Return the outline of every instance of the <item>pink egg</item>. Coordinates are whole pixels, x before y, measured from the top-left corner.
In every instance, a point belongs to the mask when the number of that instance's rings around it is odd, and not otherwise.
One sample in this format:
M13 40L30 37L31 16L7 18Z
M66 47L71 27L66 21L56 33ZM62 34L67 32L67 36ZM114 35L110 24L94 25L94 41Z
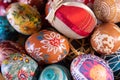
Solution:
M114 80L113 73L112 71L106 62L102 59L94 55L88 54L90 55L81 55L77 57L72 61L71 66L71 70L70 68L71 72L72 76L73 76L74 80Z

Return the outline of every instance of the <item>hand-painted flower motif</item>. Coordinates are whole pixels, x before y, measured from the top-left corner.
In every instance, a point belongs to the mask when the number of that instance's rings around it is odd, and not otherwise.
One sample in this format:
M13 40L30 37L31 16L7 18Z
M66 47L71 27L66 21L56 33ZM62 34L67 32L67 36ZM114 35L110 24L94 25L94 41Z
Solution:
M6 76L6 79L11 80L12 80L12 75L8 73L4 76Z
M19 80L27 80L28 79L28 75L26 71L22 70L19 70L18 75Z
M34 44L35 43L31 44L28 42L27 50L32 56L36 56L36 57L40 62L40 60L44 60L42 56L40 56L44 53L40 52L40 48L35 48L34 46L36 45Z
M44 35L45 39L40 41L40 43L43 43L45 45L41 47L46 49L47 47L47 52L49 52L53 51L55 55L57 52L61 52L63 50L61 49L66 49L65 44L64 43L65 39L61 39L60 36L60 34L57 34L53 32L49 34L46 34Z

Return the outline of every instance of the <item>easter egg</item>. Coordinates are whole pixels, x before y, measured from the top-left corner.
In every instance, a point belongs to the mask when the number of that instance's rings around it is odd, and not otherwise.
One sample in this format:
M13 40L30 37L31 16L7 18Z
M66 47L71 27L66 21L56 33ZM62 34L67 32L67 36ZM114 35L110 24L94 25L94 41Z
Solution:
M4 76L5 80L37 80L34 78L36 78L35 74L38 74L36 72L37 66L38 68L38 64L31 58L24 54L18 53L14 53L16 54L11 54L9 59L5 59L2 63L1 67L2 75Z
M39 32L32 35L27 39L25 44L25 48L28 53L29 54L36 60L39 62L41 62L41 61L47 64L55 63L65 58L69 51L69 43L67 39L63 36L56 32L47 30L43 30Z
M63 34L69 38L78 39L84 38L90 35L90 34L93 30L97 22L96 18L94 14L90 8L84 4L83 3L75 2L69 2L61 3L61 5L59 0L58 2L56 1L51 4L54 6L51 6L51 9L49 13L46 17L46 19L50 22L52 26L58 30L59 32ZM57 7L58 6L60 7Z
M113 54L109 55L102 56L103 59L108 63L114 74L114 76L115 80L120 80L120 50L119 50Z
M95 0L94 3L93 7L95 15L96 15L96 17L104 22L114 22L115 23L120 22L120 14L119 16L120 13L119 8L120 10L119 3L120 5L120 0Z
M23 47L16 43L11 41L3 41L1 42L0 43L0 66L2 62L2 61L7 58L8 58L10 54L19 52L24 53L25 53L25 51Z
M0 16L6 16L6 9L8 6L9 5L12 3L18 1L16 0L0 0Z
M0 41L5 40L14 40L15 37L16 39L17 33L14 29L10 24L5 16L0 16Z
M91 37L90 41L92 46L94 50L101 54L107 55L112 54L118 50L119 50L120 46L120 38L119 40L120 36L120 29L116 24L112 23L103 23L105 24L101 24L97 25L97 26Z
M81 55L77 57L72 61L70 70L72 75L74 79L75 80L114 80L113 74L110 68L106 62L102 59L94 55L89 54L89 55L84 54L86 55Z
M13 27L14 29L20 33L24 34L25 35L30 35L39 31L41 27L41 20L39 12L35 9L29 5L21 3L13 3L9 5L7 9L7 18L10 23Z
M54 64L55 65L50 65L43 69L43 70L38 80L72 80L70 74L69 70L65 67L60 65Z

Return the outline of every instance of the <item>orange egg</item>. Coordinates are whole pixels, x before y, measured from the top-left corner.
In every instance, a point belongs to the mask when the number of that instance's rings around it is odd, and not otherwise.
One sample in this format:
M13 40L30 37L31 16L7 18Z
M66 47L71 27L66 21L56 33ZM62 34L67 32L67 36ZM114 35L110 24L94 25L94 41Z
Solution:
M120 49L120 28L116 25L113 23L103 23L105 24L101 24L97 26L91 38L91 44L92 46L95 50L96 51L99 53L104 54L112 54L118 50Z
M25 44L26 51L36 60L39 62L43 61L44 62L49 64L51 63L55 63L65 58L66 54L67 55L69 51L69 44L67 39L58 33L53 31L43 30L30 36L27 40Z

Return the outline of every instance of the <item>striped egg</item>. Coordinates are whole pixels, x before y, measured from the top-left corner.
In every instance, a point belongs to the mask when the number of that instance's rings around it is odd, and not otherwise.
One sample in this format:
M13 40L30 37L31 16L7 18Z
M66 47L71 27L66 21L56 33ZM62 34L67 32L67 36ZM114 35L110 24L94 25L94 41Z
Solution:
M120 5L120 0L95 0L94 2L93 9L94 7L94 12L97 18L103 21L104 22L114 22L115 23L120 22L120 14L119 16L120 12L119 10L120 8L119 3Z
M54 2L51 4L55 5L53 7L51 6L52 8L46 18L51 24L54 28L55 28L61 33L70 38L77 39L85 38L86 37L90 35L90 34L93 30L97 22L96 18L94 14L90 8L84 4L83 3L75 2L67 2L59 4L60 3L58 0L58 5L60 6L55 8L55 6L58 6L53 4L55 4Z

